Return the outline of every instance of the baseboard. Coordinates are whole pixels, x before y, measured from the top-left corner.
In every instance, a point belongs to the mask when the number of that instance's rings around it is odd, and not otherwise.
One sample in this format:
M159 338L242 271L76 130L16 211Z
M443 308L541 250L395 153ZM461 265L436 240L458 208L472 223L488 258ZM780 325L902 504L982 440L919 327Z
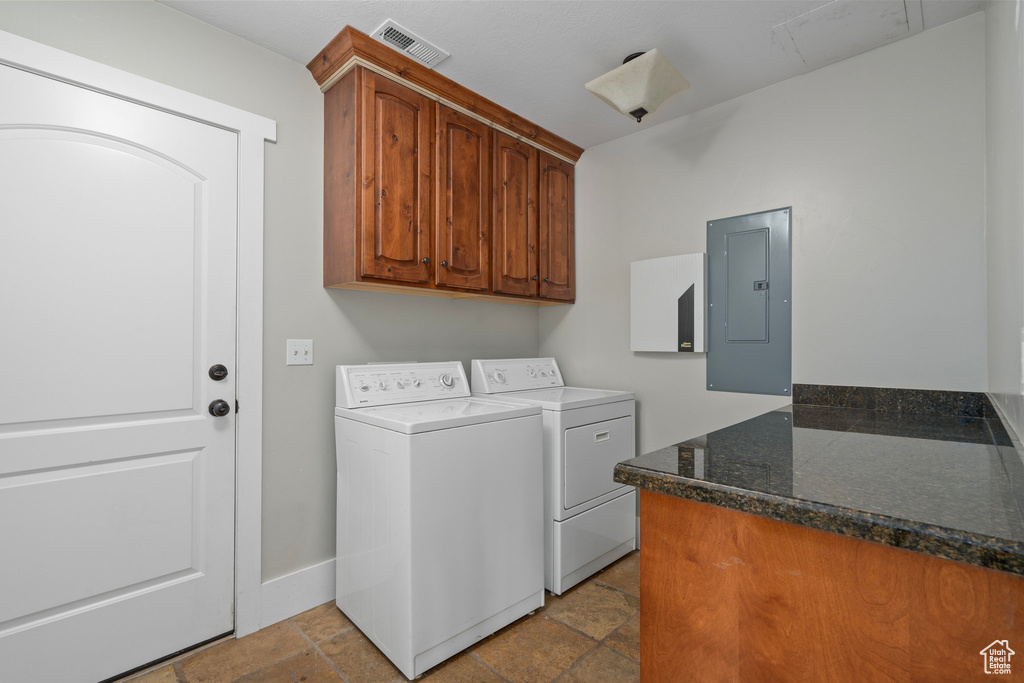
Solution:
M1024 396L990 393L988 395L995 409L998 416L1014 441L1019 443L1024 436L1024 400Z
M261 590L261 605L260 626L263 628L335 599L336 585L336 562L333 558L262 583Z

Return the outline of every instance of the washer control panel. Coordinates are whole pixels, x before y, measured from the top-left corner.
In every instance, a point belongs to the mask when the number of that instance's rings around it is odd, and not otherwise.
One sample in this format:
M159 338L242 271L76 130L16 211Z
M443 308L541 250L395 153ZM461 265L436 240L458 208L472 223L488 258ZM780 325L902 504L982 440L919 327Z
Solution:
M487 394L565 386L556 362L553 358L472 360L472 388L475 392Z
M336 406L352 408L387 405L470 396L469 386L463 366L458 360L449 362L354 365L336 366Z

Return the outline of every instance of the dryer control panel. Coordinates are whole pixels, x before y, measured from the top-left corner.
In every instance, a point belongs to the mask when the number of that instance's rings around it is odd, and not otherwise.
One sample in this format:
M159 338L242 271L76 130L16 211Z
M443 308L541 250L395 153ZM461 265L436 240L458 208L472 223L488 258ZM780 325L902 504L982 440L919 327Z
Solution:
M355 408L464 397L470 396L469 384L461 361L446 362L381 364L336 366L336 405L340 407Z
M532 359L512 359L472 360L472 388L474 392L487 394L556 387L563 387L564 383L556 362L554 358L536 358Z

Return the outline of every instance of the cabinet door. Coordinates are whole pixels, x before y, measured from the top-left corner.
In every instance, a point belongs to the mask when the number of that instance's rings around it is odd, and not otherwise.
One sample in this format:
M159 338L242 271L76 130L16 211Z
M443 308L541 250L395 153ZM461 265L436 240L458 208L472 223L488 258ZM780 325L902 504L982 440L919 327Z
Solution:
M574 167L570 164L544 152L540 152L539 229L539 275L541 279L539 293L540 297L568 301L574 301Z
M507 135L496 131L493 170L493 218L491 231L493 280L492 289L497 293L538 296L538 264L537 260L538 220L537 192L538 176L538 150Z
M489 282L489 247L491 131L488 126L441 104L437 104L437 163L435 177L437 199L435 284L469 289L487 290Z
M362 161L363 195L361 229L362 277L427 284L429 276L428 264L424 262L429 253L430 179L432 128L430 100L411 90L369 71L364 73L362 99Z

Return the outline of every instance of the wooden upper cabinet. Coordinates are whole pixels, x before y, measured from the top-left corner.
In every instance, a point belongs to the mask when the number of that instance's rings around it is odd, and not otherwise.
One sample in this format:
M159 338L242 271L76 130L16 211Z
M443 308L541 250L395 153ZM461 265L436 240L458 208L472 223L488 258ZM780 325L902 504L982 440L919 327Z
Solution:
M574 184L574 166L544 152L540 152L539 217L540 286L539 297L573 302L575 291Z
M491 128L438 102L436 106L436 143L435 192L436 202L434 276L436 285L487 291L489 282L489 250L491 147Z
M324 91L324 286L329 287L552 305L574 301L573 163L583 150L348 26L307 66Z
M538 150L505 134L496 131L494 135L493 176L493 214L491 234L492 248L493 292L525 296L537 296L539 283L537 254L538 224L537 190L538 186Z
M362 277L426 284L429 278L428 258L431 190L430 176L432 129L432 109L430 100L403 86L366 70L362 80L362 138L361 142L363 178L361 240L362 246Z

